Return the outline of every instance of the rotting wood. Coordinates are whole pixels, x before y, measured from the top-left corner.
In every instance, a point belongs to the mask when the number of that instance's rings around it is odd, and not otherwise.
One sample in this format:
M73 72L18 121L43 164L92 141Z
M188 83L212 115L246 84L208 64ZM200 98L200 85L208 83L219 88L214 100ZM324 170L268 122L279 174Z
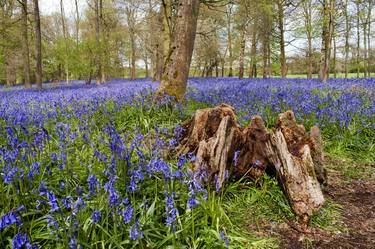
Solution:
M275 172L284 192L288 199L292 209L299 219L300 223L305 227L313 213L319 210L324 203L324 197L319 183L326 183L326 173L324 167L324 161L322 149L323 143L318 126L313 127L308 135L304 126L297 123L293 112L289 111L279 114L275 128L268 130L265 126L263 119L259 116L254 116L247 127L241 128L238 123L234 108L225 104L216 107L197 110L192 119L182 125L184 133L179 142L178 154L195 153L196 159L190 170L196 172L206 171L209 181L214 182L217 188L222 188L228 175L236 177L246 177L252 179L257 179L267 172Z

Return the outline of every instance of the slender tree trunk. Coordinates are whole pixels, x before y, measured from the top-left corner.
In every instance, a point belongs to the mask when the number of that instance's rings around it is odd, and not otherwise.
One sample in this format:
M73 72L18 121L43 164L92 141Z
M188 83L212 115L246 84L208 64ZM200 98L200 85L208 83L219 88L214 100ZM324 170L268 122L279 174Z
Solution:
M256 25L255 23L252 32L252 38L251 51L250 55L251 59L250 66L250 78L256 78L257 76L257 71L256 66L257 62L256 59L257 41Z
M313 60L312 41L313 37L312 36L312 4L311 0L305 0L304 2L303 0L304 19L305 27L307 38L307 78L312 78L313 68Z
M323 0L323 16L322 39L322 44L321 53L320 66L319 77L322 82L326 82L329 76L329 67L330 53L332 38L333 21L333 17L332 13L334 8L333 3L334 0Z
M5 49L4 56L5 71L6 83L8 87L15 85L17 77L16 75L17 69L16 71L15 59L13 55L11 55L10 51L7 51L10 49Z
M131 57L130 55L131 61L131 70L130 77L133 81L136 77L136 51L135 32L135 22L134 11L129 8L127 10L127 15L129 31L130 44L131 50Z
M284 11L283 0L278 0L277 4L278 8L278 26L280 34L280 39L279 43L280 47L280 63L281 69L280 67L281 73L281 77L284 78L286 77L287 73L286 57L285 52L285 43L284 32L285 34L284 27Z
M147 54L146 52L144 61L145 65L145 77L148 78L149 77L149 73L148 58Z
M336 57L337 51L336 36L333 36L333 63L332 67L333 67L334 78L337 78L337 59Z
M65 43L65 60L64 65L65 63L65 70L66 82L68 85L69 81L69 60L68 56L69 52L68 41L68 34L65 20L64 5L63 0L60 0L60 6L61 18L63 35Z
M106 46L104 25L103 6L103 0L99 0L99 9L100 37L100 57L101 61L100 74L100 82L103 83L106 81L105 68L106 63L105 62L105 58L104 54L106 51Z
M96 75L97 83L99 84L103 83L101 82L102 62L102 55L101 50L102 52L101 43L101 39L100 41L101 34L101 30L100 23L101 25L100 16L100 6L99 1L102 1L100 0L95 0L95 7L94 5L95 13L95 33L96 47L97 49L95 53L95 59L97 68Z
M369 1L367 20L367 51L368 49L367 57L368 73L368 77L371 77L371 68L370 64L371 54L371 31L372 13L372 9L374 5L374 1L372 0Z
M262 57L263 61L263 78L267 78L268 72L268 50L267 52L268 48L267 39L264 39L263 44L263 53Z
M36 42L35 40L36 58L36 75L35 73L37 87L38 89L42 89L42 61L41 42L41 31L40 18L39 5L38 0L33 0L34 5L35 29L35 36Z
M367 25L365 21L363 24L363 43L364 47L363 52L364 50L363 56L363 60L364 70L363 75L364 73L364 77L367 77L367 51L368 53L367 48Z
M221 77L224 77L225 73L225 60L223 57L221 60Z
M28 16L27 0L22 0L22 28L22 46L23 64L24 82L25 88L31 88L30 77L30 65L29 52L28 33L27 14Z
M350 29L350 25L348 11L348 0L345 0L344 10L345 16L345 59L344 64L345 78L348 78L348 71L349 53L349 47Z
M356 58L357 74L357 78L359 78L360 74L360 4L359 0L356 1L357 14L356 12L357 30L357 49Z
M76 43L78 46L79 42L79 34L80 18L79 13L78 0L75 0L75 4L76 18L75 22L76 30Z
M158 96L166 95L173 96L180 102L184 100L192 55L193 51L196 33L198 15L199 13L199 0L192 0L188 1L184 0L179 0L178 4L176 25L172 45L166 63L166 65L158 92Z
M229 71L228 76L231 77L233 76L233 58L232 33L231 29L232 23L232 4L230 4L229 8L229 12L227 15L227 22L228 38L228 42L229 60Z
M245 27L243 27L241 31L240 44L240 48L239 65L239 77L241 80L244 76L244 65L245 47L246 43L245 38Z
M131 52L131 78L133 81L136 77L136 51L135 36L135 32L133 26L132 26L129 31L130 38Z
M271 44L272 43L268 42L267 53L267 77L270 78L271 76Z

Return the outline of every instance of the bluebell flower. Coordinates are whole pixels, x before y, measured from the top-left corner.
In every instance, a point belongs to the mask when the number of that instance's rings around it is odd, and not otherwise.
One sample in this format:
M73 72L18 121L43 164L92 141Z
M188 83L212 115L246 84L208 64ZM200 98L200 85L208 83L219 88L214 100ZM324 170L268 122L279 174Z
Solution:
M144 236L144 235L142 231L140 231L140 227L138 221L136 220L134 225L130 227L130 232L129 234L130 240L138 240L136 239L141 238L141 240Z
M227 237L226 238L225 234L223 230L220 234L220 239L225 242L226 247L228 248L229 246L229 241Z
M20 249L24 247L28 248L32 248L32 246L30 242L29 237L27 234L22 234L24 233L20 232L13 237L12 242L12 248L15 249Z
M94 224L95 224L99 222L101 218L101 212L97 210L95 210L92 214L92 219Z
M72 249L77 249L77 243L75 238L71 238L69 244L69 248Z
M126 224L130 222L132 220L134 211L133 207L131 205L127 205L123 213L124 219L124 223Z
M99 181L96 177L95 175L90 175L88 178L89 187L89 191L91 195L95 195L96 193L96 188L100 187L99 186Z
M59 210L58 202L53 192L51 191L46 193L48 194L47 195L48 203L51 207L50 212L54 212L58 210Z
M1 217L0 222L0 230L2 230L9 226L13 224L15 224L19 227L22 226L22 222L16 214L17 213L11 212L9 212Z

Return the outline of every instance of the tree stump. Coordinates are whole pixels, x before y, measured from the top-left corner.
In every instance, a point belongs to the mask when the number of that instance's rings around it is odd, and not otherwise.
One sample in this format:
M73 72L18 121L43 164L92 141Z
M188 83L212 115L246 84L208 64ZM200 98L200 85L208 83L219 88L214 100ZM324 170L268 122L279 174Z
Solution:
M321 208L324 202L324 198L319 183L326 183L326 175L323 162L322 140L319 128L315 126L311 129L310 136L306 131L303 125L298 125L292 111L279 114L276 125L272 130L268 130L260 116L254 116L248 127L242 129L238 123L234 108L226 104L222 105L212 108L197 110L192 119L182 125L184 133L179 142L178 154L194 153L197 157L190 170L195 173L204 172L210 182L214 182L217 189L222 188L228 176L243 177L254 179L261 177L268 170L275 173L293 210L303 225L307 225L312 214Z

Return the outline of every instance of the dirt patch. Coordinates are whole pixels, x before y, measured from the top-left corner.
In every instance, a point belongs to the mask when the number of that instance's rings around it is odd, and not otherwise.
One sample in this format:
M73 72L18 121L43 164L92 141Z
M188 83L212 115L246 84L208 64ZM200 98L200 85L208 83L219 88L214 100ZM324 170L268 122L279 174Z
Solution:
M341 167L343 162L335 161L331 159L329 163L328 185L324 190L325 196L329 198L342 207L341 216L341 227L340 231L331 232L318 228L311 228L306 233L301 231L296 224L281 225L278 230L278 234L281 240L280 248L303 249L307 248L326 249L375 249L375 180L373 176L367 177L360 179L349 179L346 175L342 174L337 166ZM373 167L373 165L361 165L361 167Z

